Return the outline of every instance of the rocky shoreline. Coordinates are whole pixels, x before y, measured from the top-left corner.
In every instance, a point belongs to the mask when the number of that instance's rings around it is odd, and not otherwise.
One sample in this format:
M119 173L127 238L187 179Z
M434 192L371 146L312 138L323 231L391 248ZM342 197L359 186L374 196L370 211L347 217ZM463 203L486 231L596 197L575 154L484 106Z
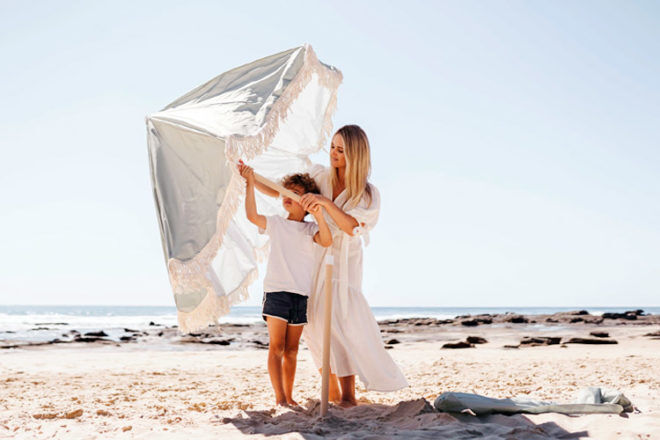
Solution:
M533 330L537 333L544 330L563 328L568 329L622 326L660 326L660 315L646 314L642 309L616 313L605 313L601 315L591 315L585 310L580 310L544 315L523 315L511 313L497 314L463 315L450 319L420 318L406 318L378 321L386 348L391 349L397 344L441 340L455 333L462 333L475 328L487 333L492 329ZM70 330L59 337L43 341L26 341L2 339L0 334L0 349L12 349L62 345L100 345L121 346L134 344L187 346L196 345L220 347L264 349L268 347L268 337L265 324L225 324L218 326L210 326L206 331L184 335L179 333L177 326L166 326L151 321L148 326L142 329L124 328L120 336L111 337L103 330L82 333L77 330ZM609 332L594 330L578 337L534 336L522 335L519 344L504 345L503 348L516 348L548 345L583 344L618 344L616 340L609 338ZM464 340L445 343L444 348L470 348L489 342L482 336L468 336ZM67 323L40 323L32 331L52 330ZM660 328L643 335L649 338L660 340Z

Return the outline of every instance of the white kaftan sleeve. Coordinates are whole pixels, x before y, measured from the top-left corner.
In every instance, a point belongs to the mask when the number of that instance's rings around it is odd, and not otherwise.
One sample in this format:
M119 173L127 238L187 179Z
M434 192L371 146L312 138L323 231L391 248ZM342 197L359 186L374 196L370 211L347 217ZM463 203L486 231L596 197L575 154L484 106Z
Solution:
M357 220L358 224L353 230L353 236L362 236L365 245L368 245L369 239L369 232L376 224L378 220L380 208L380 195L378 190L374 185L368 184L368 185L371 190L371 201L369 195L365 193L358 204L354 207L344 212Z

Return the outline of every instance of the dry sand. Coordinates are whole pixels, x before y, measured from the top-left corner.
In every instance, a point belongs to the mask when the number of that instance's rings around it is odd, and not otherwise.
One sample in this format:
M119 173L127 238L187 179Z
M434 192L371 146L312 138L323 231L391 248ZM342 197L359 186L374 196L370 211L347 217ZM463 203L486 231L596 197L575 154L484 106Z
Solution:
M356 439L399 438L405 439L448 438L530 439L563 438L626 438L643 439L660 438L660 341L641 336L657 327L601 326L620 342L616 345L556 345L503 350L502 345L514 343L530 331L513 325L506 328L451 329L452 335L438 335L438 341L403 342L389 351L404 372L412 387L395 393L367 392L358 385L361 406L348 410L333 407L329 418L317 419L320 379L307 350L300 350L295 398L304 406L299 410L272 409L273 398L266 369L267 351L252 348L232 349L221 347L197 351L150 349L138 345L100 346L73 345L4 350L0 356L0 438L237 438L306 439L329 438ZM570 402L582 387L601 386L622 390L639 410L627 415L599 415L565 416L556 414L477 417L437 413L428 406L443 391L472 392L498 398L522 395L535 399ZM448 350L439 348L448 339L457 339L471 334L486 337L490 342L470 349ZM576 335L588 334L586 327L570 329Z

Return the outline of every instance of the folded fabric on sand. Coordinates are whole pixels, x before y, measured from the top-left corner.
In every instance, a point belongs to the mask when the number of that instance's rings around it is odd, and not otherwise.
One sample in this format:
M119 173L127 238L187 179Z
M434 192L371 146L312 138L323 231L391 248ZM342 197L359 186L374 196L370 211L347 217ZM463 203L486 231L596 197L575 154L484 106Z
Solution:
M475 415L484 415L497 413L504 414L526 413L535 414L554 412L564 414L578 414L609 413L618 414L624 412L631 412L633 408L631 402L619 391L596 387L589 387L580 391L575 403L567 404L559 404L551 402L536 401L523 398L497 399L469 393L445 392L436 398L434 405L438 411L456 413L467 413Z

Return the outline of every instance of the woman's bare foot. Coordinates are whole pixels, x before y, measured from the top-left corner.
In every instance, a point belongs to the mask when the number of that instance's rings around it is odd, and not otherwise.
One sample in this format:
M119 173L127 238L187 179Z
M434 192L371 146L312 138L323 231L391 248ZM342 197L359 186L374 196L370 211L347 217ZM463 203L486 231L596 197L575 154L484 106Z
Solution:
M292 399L289 399L286 401L287 405L288 405L292 407L300 407L300 405Z
M343 408L348 408L356 406L358 405L355 395L355 378L354 374L349 376L339 377L338 379L341 390L341 400L338 405Z
M286 400L282 399L284 400L280 400L276 401L276 405L279 406L283 407L287 407L289 406Z
M341 399L337 406L339 406L343 408L350 408L358 405L357 401L353 398L354 399L347 399L349 400Z

